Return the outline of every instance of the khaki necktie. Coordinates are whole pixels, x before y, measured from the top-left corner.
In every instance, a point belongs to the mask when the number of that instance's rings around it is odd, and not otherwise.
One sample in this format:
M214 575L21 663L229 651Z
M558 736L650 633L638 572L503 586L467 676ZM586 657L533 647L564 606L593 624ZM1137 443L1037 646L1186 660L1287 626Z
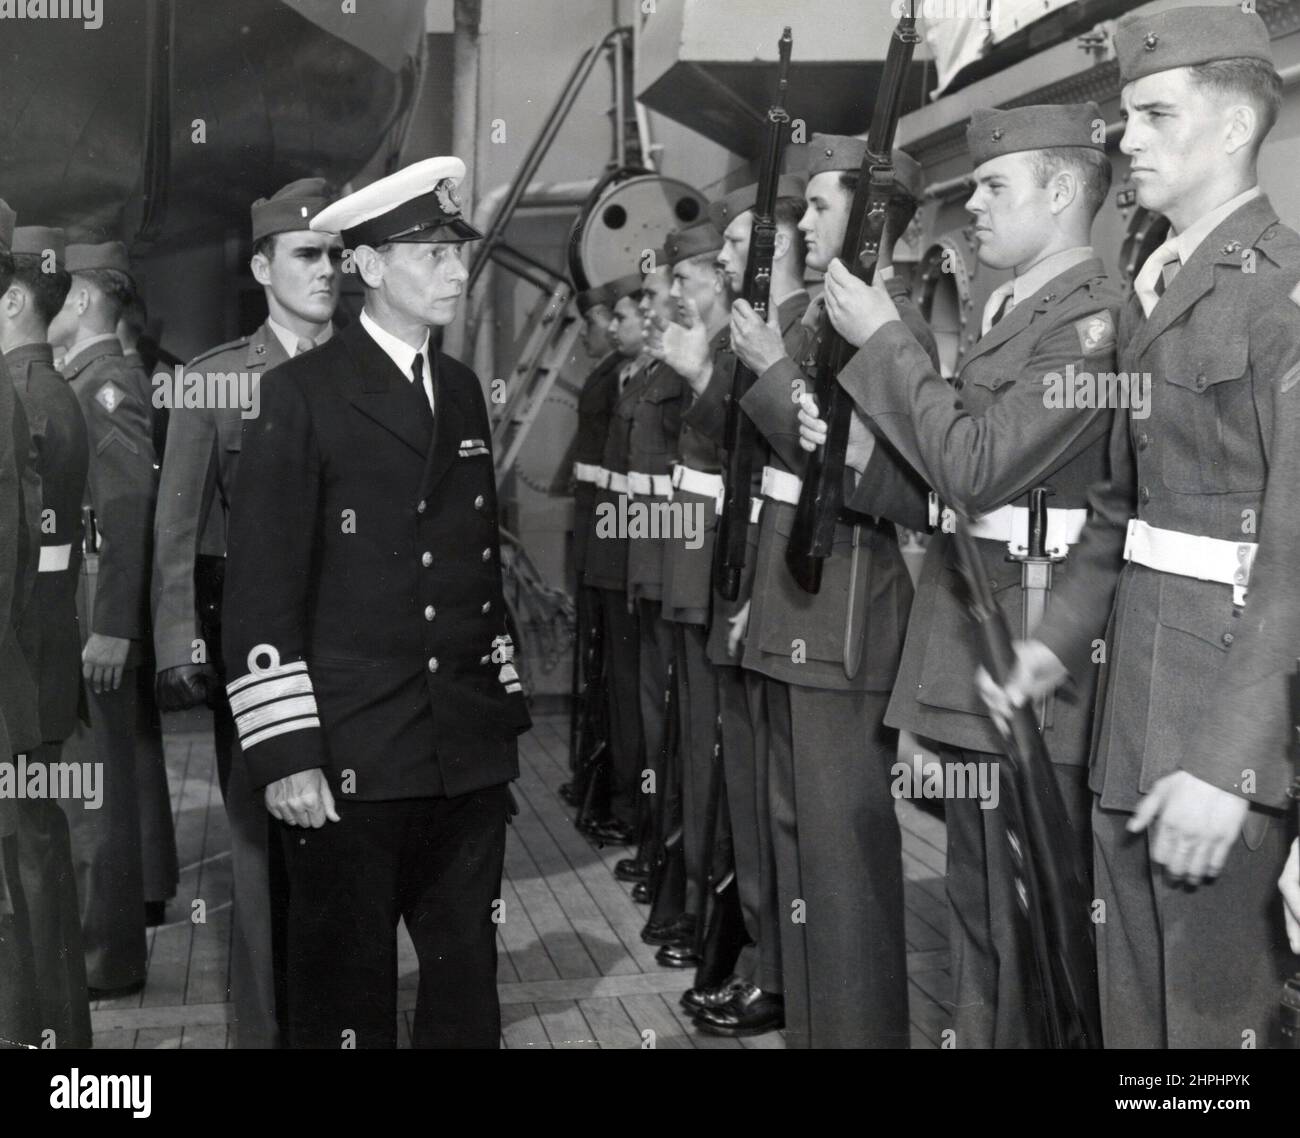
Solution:
M1179 250L1171 239L1160 246L1151 254L1134 280L1134 290L1146 316L1150 315L1181 264Z

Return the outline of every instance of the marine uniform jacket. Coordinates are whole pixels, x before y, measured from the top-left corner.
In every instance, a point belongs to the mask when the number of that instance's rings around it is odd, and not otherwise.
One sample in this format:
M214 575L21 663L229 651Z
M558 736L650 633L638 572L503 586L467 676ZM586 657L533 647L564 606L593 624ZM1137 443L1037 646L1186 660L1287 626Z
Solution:
M12 592L6 620L0 621L0 711L6 724L10 751L0 753L0 760L7 760L10 754L28 752L42 742L39 717L38 694L30 664L32 651L24 648L22 632L31 626L27 615L32 606L39 553L40 484L35 465L36 453L26 413L4 362L0 360L0 385L4 407L0 425L8 424L6 443L13 456L17 511L13 529L0 534L0 538L12 544L14 559Z
M668 476L676 459L684 405L690 390L681 377L664 363L657 361L651 365L639 399L632 408L628 447L628 470L643 474ZM668 543L667 534L638 533L628 539L628 590L633 597L658 601L662 599L665 550ZM638 499L654 508L654 503L667 504L667 498L651 496Z
M681 503L684 509L692 510L702 525L695 539L697 548L688 547L684 534L676 534L666 544L664 556L663 616L668 621L701 625L708 624L712 594L713 563L718 521L718 499L675 488L673 504ZM687 385L677 449L682 466L707 474L723 475L722 439L726 402L729 397L735 356L731 349L729 326L725 326L710 340L713 357L712 375L704 391L694 396Z
M915 529L925 528L928 488L909 466L880 443L853 491L853 473L846 468L846 507L836 528L832 555L824 562L819 593L804 593L788 571L785 556L797 506L766 500L763 508L743 666L780 681L821 689L887 691L893 686L913 592L911 581L897 541L894 522ZM771 447L773 464L802 477L807 457L799 445L797 390L810 386L805 372L815 361L822 304L810 305L803 319L805 349L776 363L762 374L741 403ZM888 287L914 336L938 358L933 337L901 281L891 281Z
M752 592L760 524L752 523L747 526L747 546L738 595L734 601L726 601L715 590L707 651L710 662L724 666L740 666L742 658L729 656L727 642L730 631L730 618L749 602ZM812 300L806 290L801 290L784 299L778 307L777 318L787 353L801 350L805 333L801 321ZM751 502L760 498L762 468L771 462L769 448L761 435L755 434L752 463ZM725 398L722 415L717 416L716 441L723 448L724 466L730 461L724 448L726 411L732 397L729 391Z
M64 374L80 405L87 429L90 457L87 485L88 504L93 508L99 543L99 562L90 633L140 641L147 634L152 531L157 485L151 429L149 382L145 374L125 361L119 344L105 340L91 346L64 365ZM139 663L139 646L133 646L131 663Z
M1108 476L1107 440L1113 415L1109 400L1079 398L1080 406L1061 406L1065 376L1114 374L1119 295L1110 287L1101 260L1093 258L1066 269L1020 303L971 348L954 385L942 378L902 322L887 323L861 348L837 378L854 403L947 504L973 516L1007 505L1026 506L1028 490L1043 484L1053 490L1052 509L1086 508L1088 487ZM975 688L978 648L966 612L964 583L954 537L940 530L929 537L898 678L885 722L952 746L998 753L1004 748ZM1086 762L1097 671L1091 667L1057 695L1046 737L1053 762L1077 766ZM1009 560L1006 542L979 539L976 544L1013 637L1023 638L1022 566ZM1069 557L1054 568L1054 582L1069 578Z
M260 787L299 771L323 767L337 796L366 800L461 795L518 777L516 736L531 724L515 669L502 588L490 424L479 381L467 367L429 347L436 395L433 434L424 426L413 385L357 321L325 344L279 365L260 384L260 415L243 423L242 452L229 516L223 635L230 701L253 786Z
M23 639L38 692L42 742L60 742L71 735L76 726L81 684L81 643L76 606L76 592L83 553L83 506L86 490L89 454L85 420L75 395L53 364L51 346L42 342L23 345L5 354L5 362L27 413L37 456L37 471L41 483L40 520L41 563L26 618Z
M1092 785L1106 808L1131 809L1156 780L1178 768L1266 806L1282 807L1289 781L1287 676L1297 656L1298 470L1300 447L1300 235L1281 223L1265 196L1243 204L1206 237L1178 272L1148 319L1134 296L1123 310L1119 332L1119 367L1151 376L1150 418L1119 415L1111 439L1112 478L1092 493L1094 515L1075 554L1075 570L1057 593L1039 636L1078 675L1109 611L1107 665L1094 745ZM1153 526L1237 542L1259 542L1244 608L1233 606L1232 587L1121 562L1127 519L1135 515Z
M612 410L618 395L618 371L625 359L615 352L604 357L589 376L578 397L578 422L573 451L573 462L597 466L601 464ZM594 516L596 488L592 482L577 482L574 487L574 556L578 582L582 584Z
M198 555L225 556L228 512L242 445L243 410L234 399L229 407L209 406L207 398L201 407L173 406L170 416L155 522L152 597L156 666L159 671L194 663L195 642L199 637L194 574ZM250 391L266 371L289 359L280 340L265 322L250 336L219 346L197 357L185 370L205 378L205 396L208 378L224 375L247 376ZM207 645L209 659L219 653L220 645Z
M612 531L608 518L623 519L627 497L609 488L599 488L595 496L591 532L587 542L584 581L586 585L623 592L627 590L627 537L620 529ZM626 367L631 372L614 402L601 459L601 466L609 471L627 475L627 460L633 410L651 373L649 356L639 356L632 360L624 360L615 375L615 390L620 382L618 377Z

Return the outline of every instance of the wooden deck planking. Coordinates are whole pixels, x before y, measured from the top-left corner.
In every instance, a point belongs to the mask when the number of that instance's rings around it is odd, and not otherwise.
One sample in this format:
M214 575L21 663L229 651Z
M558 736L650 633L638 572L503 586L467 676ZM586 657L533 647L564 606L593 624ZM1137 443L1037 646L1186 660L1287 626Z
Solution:
M521 809L507 833L506 877L502 892L507 918L498 933L503 1045L507 1047L623 1048L643 1046L643 1031L655 1047L717 1049L783 1049L779 1032L740 1040L706 1036L694 1029L677 998L694 977L657 967L653 948L639 940L648 910L630 900L630 887L611 876L614 863L633 852L623 847L596 848L572 826L572 811L558 797L558 785L568 777L567 740L560 720L543 720L520 742L521 778L514 788ZM169 905L167 925L150 932L150 976L144 994L94 1005L97 1048L221 1048L231 1041L226 990L230 945L230 883L229 834L217 784L211 738L190 719L183 731L168 732L167 756L182 873L176 901ZM942 821L905 802L898 804L903 837L912 1034L914 1047L936 1047L950 1022L943 867L946 835ZM417 970L413 947L403 927L399 931L399 1047L409 1047ZM207 904L207 924L192 924L189 903L198 896Z

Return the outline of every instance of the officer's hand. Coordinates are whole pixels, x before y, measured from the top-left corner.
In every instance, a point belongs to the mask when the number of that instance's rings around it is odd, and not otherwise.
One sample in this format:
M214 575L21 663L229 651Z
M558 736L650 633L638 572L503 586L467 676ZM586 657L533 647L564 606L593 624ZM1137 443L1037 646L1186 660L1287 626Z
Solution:
M1220 789L1181 769L1159 779L1145 797L1141 799L1126 829L1134 834L1153 826L1150 857L1164 867L1171 878L1194 884L1217 877L1222 868L1232 844L1239 834L1249 809L1249 802L1242 797Z
M749 368L755 376L760 376L773 365L786 356L784 344L781 334L776 306L769 305L768 319L764 321L744 299L737 299L732 306L730 316L730 328L732 349L743 364Z
M322 769L317 768L294 773L268 785L265 790L265 802L268 810L276 818L291 825L315 828L321 828L327 819L336 823L340 820L328 782Z
M708 333L698 314L698 309L693 301L687 299L685 322L681 324L669 322L655 314L648 319L647 348L650 355L666 364L685 379L697 396L705 390L712 375L712 361Z
M206 704L209 694L209 686L215 683L215 676L210 669L202 665L184 665L161 670L155 678L155 698L160 711L181 711Z
M117 690L120 686L131 642L127 639L91 633L82 652L83 675L96 695Z
M900 319L898 312L883 283L869 286L851 273L837 257L829 266L825 278L825 298L827 312L837 332L855 348L860 348L885 324Z
M1069 672L1052 650L1036 639L1014 642L1015 662L1004 686L998 686L984 668L978 668L976 676L977 689L997 727L1004 733L1009 731L1014 710L1033 700L1041 699L1063 683Z
M1289 942L1293 953L1300 954L1300 839L1294 839L1290 848L1290 853L1278 883L1283 899L1284 918Z
M744 605L733 615L729 619L729 627L727 635L727 651L729 656L738 659L747 630L750 608L750 601L746 601Z

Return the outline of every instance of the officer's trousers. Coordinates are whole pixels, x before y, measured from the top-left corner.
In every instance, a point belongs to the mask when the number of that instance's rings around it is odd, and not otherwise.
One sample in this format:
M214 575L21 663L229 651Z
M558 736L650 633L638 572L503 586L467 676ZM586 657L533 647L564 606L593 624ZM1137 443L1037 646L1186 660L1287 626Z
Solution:
M420 973L412 1036L415 1048L498 1048L501 1018L496 985L497 949L494 916L501 894L508 796L505 784L455 797L337 803L340 820L314 830L277 823L290 877L288 1044L295 1049L394 1048L397 1040L397 921L404 920L418 956Z
M1017 899L1004 809L982 809L978 798L946 798L947 848L946 887L949 905L949 943L954 992L953 1024L956 1048L1030 1048L1043 1046L1042 1010L1033 997L1033 963L1018 946L1023 919ZM1091 873L1090 803L1086 766L1052 766L1084 872ZM1000 755L941 746L938 757L946 763L969 763L999 770L999 801L1006 801Z
M87 991L86 969L76 883L68 823L57 802L52 799L18 800L18 860L29 917L41 1031L52 1030L54 1047L84 1049L92 1046L92 1032ZM31 761L52 764L60 760L61 747L58 743L39 746L31 756Z
M138 686L137 668L127 668L118 689L100 694L86 688L91 725L80 722L63 747L63 762L96 764L103 798L97 810L78 800L59 801L68 821L81 915L88 985L95 988L114 989L136 984L146 979L146 949L141 830L134 741Z
M702 911L702 887L705 871L704 842L713 750L717 737L718 696L714 665L707 658L707 629L700 624L672 623L679 678L679 726L683 837L687 880L686 912L699 915Z
M606 666L611 784L610 802L611 812L616 819L635 829L638 823L640 806L639 779L644 760L641 717L639 699L639 652L637 619L627 608L627 595L619 590L600 588Z
M1230 1048L1277 1046L1279 997L1285 977L1295 971L1295 957L1289 953L1276 883L1286 860L1292 828L1287 817L1252 809L1216 881L1191 888L1169 881L1149 857L1150 831L1128 834L1129 812L1104 810L1094 801L1093 815L1095 890L1105 907L1097 931L1103 1041L1107 1048Z
M910 1041L900 835L890 784L896 736L882 724L889 693L812 689L768 679L764 684L769 756L769 794L781 933L787 1046L798 1048L906 1048Z
M139 683L134 746L142 848L142 874L145 902L165 902L175 896L179 877L178 857L160 720L153 696L154 669L151 662L135 670Z

